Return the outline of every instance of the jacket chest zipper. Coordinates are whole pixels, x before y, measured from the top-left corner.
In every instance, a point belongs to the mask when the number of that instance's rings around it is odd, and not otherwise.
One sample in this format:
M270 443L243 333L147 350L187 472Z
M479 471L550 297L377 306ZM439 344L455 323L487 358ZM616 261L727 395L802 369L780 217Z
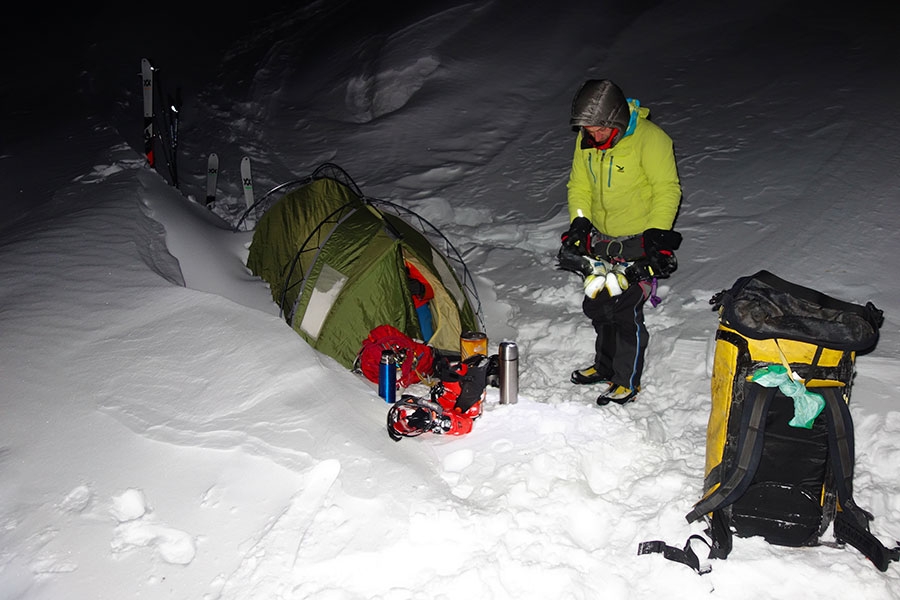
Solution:
M597 152L599 159L599 163L597 172L594 171L593 158L592 154L589 158L589 169L595 184L598 180L597 174L599 173L602 176L603 167L606 156L606 150L598 150ZM607 179L606 186L610 188L613 169L613 157L610 155L607 168Z
M594 155L589 154L589 171L596 185L598 182L598 173L602 178L603 169L603 165L606 155L606 150L597 150L596 153L599 159L599 163L597 166L597 170L594 169ZM604 187L609 187L611 185L612 167L613 161L611 155L608 166L607 181L606 186L601 183L598 187L599 191L599 197L600 205L603 206L604 202Z
M610 155L610 160L608 161L607 176L607 181L605 186L603 184L601 178L599 189L601 204L603 204L604 187L611 187L612 163L612 158ZM606 150L598 150L599 163L597 172L594 173L592 167L592 173L595 183L598 183L598 179L597 174L598 172L602 179L603 167L606 156Z

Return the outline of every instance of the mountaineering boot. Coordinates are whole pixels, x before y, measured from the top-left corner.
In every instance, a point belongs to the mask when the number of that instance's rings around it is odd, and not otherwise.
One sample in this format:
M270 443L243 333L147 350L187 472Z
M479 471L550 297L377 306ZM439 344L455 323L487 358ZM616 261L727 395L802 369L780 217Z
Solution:
M609 379L600 374L592 364L591 366L578 370L573 371L570 378L571 382L578 385L606 384L610 383Z
M633 390L617 384L611 383L609 388L597 398L596 405L604 406L612 402L622 405L634 401L639 391L639 388Z

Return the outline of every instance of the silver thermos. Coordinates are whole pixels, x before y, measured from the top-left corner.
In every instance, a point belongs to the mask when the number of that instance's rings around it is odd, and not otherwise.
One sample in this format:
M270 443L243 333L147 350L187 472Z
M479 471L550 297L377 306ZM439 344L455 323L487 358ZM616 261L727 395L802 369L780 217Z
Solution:
M505 341L500 343L499 348L499 374L500 404L516 404L518 396L518 360L519 356L517 344L511 341Z

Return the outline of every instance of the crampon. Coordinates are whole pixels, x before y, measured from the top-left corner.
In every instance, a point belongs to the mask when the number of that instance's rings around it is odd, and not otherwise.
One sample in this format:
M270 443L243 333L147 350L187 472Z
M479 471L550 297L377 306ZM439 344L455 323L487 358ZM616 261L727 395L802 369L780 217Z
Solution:
M391 438L398 442L403 437L415 437L428 432L445 435L464 435L472 430L473 421L482 414L482 400L486 384L489 359L481 355L475 355L453 365L447 361L439 361L436 370L438 382L430 388L430 399L404 394L389 410L387 417L387 429Z
M473 417L444 409L438 402L408 394L404 394L390 409L387 415L387 431L392 440L398 441L404 437L414 437L427 433L447 435L463 435L471 432Z

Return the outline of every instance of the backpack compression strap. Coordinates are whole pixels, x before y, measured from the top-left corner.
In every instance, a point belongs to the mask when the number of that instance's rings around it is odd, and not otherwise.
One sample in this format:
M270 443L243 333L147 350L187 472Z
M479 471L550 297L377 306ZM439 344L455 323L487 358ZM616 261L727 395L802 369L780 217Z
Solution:
M696 539L701 541L708 546L710 546L706 539L698 535L691 535L686 542L684 548L682 549L667 545L661 541L651 541L640 543L638 549L638 555L653 553L662 553L665 558L688 566L701 575L705 574L711 571L711 565L701 565L699 558L691 547L691 541ZM714 557L711 551L710 558Z

